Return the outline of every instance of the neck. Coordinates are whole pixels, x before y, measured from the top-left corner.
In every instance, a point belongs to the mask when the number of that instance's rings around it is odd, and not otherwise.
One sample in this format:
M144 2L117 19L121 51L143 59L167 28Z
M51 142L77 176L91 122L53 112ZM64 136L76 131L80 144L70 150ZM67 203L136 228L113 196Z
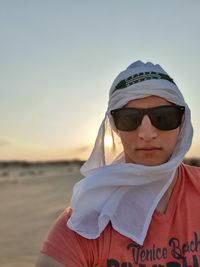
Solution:
M158 210L159 212L164 214L166 212L169 202L171 196L176 182L178 175L178 168L175 175L175 176L170 186L161 199L158 204L156 208L157 212Z

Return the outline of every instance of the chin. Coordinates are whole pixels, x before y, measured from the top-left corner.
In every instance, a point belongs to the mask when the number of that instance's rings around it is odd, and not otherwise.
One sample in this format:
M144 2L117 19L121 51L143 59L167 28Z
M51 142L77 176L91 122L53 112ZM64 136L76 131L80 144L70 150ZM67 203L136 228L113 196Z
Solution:
M148 166L158 166L163 164L167 162L169 162L168 161L170 157L167 157L170 155L165 155L165 157L161 157L161 155L149 155L145 157L144 155L141 157L132 157L126 154L125 157L125 162L130 163L141 165Z
M169 160L165 160L161 161L149 159L150 160L129 160L131 159L125 161L128 163L130 163L146 166L158 166L163 164L167 162Z

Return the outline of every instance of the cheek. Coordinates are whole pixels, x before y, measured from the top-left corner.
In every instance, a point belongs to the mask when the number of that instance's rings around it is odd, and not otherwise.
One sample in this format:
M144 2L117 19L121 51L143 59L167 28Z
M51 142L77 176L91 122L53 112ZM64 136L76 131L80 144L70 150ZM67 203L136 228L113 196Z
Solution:
M164 138L166 142L165 145L166 148L168 148L168 150L173 151L173 150L175 147L177 143L179 134L179 129L177 129L173 130L170 134L166 134L165 138Z
M119 131L119 136L124 147L130 146L130 145L135 143L132 141L136 139L134 132L127 132Z

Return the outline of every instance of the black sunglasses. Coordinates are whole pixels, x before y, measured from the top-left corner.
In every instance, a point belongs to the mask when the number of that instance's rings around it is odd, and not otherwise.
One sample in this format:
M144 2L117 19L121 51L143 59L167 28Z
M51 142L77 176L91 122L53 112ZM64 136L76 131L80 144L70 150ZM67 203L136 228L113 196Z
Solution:
M160 106L156 107L143 109L141 108L121 108L113 110L111 110L111 115L112 115L117 129L123 131L131 131L137 129L141 123L143 119L144 115L148 115L150 119L153 126L160 130L162 130L166 131L175 129L181 125L182 117L184 113L186 107L182 106L170 105L163 105L165 106Z

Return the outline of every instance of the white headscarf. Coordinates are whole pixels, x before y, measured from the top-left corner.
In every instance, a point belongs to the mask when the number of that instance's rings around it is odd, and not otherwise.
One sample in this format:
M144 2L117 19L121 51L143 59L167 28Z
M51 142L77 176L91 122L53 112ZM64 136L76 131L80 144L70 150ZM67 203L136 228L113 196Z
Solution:
M75 185L71 202L73 213L67 224L67 226L82 236L91 239L97 238L105 228L110 220L114 229L123 235L128 237L142 245L145 239L152 215L158 203L169 187L174 178L177 169L190 147L192 141L193 131L191 123L190 111L181 93L176 85L164 70L158 65L137 61L129 66L126 70L120 73L114 81L110 90L108 107L103 121L100 127L93 150L89 158L80 170L86 177ZM167 162L157 166L147 166L131 163L125 163L123 148L112 118L110 114L111 110L122 107L131 100L147 97L152 95L159 96L174 104L185 106L185 113L178 140L175 148L171 157ZM106 146L104 141L109 135L113 143L112 148Z

